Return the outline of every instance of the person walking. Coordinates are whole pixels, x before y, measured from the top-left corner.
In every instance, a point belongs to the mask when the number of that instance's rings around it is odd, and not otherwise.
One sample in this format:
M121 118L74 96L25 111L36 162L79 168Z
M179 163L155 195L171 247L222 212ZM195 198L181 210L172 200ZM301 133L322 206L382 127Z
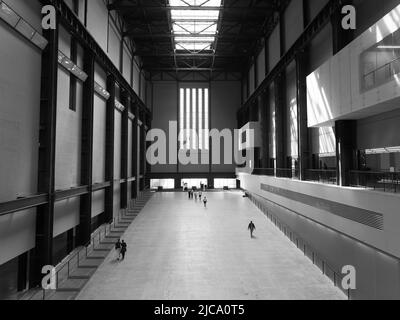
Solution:
M195 201L197 202L198 196L197 190L196 192L194 192Z
M115 244L115 250L116 260L119 260L120 259L121 251L121 242L119 238L118 240Z
M124 240L122 240L121 245L121 253L122 257L121 261L125 259L125 257L127 250L127 245Z
M253 234L256 229L255 225L254 225L253 221L251 221L248 227L248 231L249 229L250 231L251 238L253 238Z
M192 191L188 190L188 198L191 199L191 192Z
M203 201L205 209L207 206L207 204L208 200L206 196L204 196Z
M201 202L202 198L201 200L202 196L202 191L200 191L199 194L199 199Z

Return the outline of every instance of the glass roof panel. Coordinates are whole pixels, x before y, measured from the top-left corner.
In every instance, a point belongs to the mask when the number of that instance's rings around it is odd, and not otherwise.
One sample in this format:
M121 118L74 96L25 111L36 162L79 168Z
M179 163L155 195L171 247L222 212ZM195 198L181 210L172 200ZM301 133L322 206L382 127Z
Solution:
M222 0L169 0L169 5L173 7L205 7L200 9L196 9L178 10L171 8L172 31L175 36L175 50L199 51L212 50L212 46L215 41L215 36L217 33L217 25L220 14L220 10L209 10L208 7L221 7L222 3ZM181 35L189 35L184 37Z
M175 36L175 41L180 42L198 42L202 43L209 42L213 42L215 41L215 37L181 37L177 36L176 38Z
M192 19L193 20L218 20L219 16L219 10L171 10L171 16L172 20L178 20L183 19L188 20Z
M222 0L176 0L169 0L170 6L196 6L213 7L217 7L221 6L221 4Z
M215 23L207 23L195 21L191 21L193 22L175 22L173 25L173 30L175 34L191 34L195 33L200 34L208 34L212 35L216 34L217 30L217 24Z
M191 42L181 43L183 42L177 42L176 45L176 49L179 50L198 51L212 50L211 49L211 47L212 43Z

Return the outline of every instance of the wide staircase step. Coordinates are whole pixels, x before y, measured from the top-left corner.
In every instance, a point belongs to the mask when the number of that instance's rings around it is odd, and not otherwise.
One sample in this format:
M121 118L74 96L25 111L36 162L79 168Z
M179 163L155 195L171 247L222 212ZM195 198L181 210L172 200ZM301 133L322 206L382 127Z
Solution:
M145 192L142 196L129 210L125 211L125 214L119 217L115 224L111 226L110 232L104 237L104 232L102 232L100 242L95 241L86 251L80 251L79 265L78 260L76 256L70 260L71 268L66 271L60 272L59 284L57 290L49 290L45 292L45 300L73 300L93 275L109 254L113 251L116 240L121 238L124 233L141 212L154 193ZM43 291L40 287L29 291L19 296L18 300L43 300Z

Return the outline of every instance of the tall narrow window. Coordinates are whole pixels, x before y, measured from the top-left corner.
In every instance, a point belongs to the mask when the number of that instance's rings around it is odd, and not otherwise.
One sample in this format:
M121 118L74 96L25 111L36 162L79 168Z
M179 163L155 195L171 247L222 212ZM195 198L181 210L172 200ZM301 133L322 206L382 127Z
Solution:
M209 90L206 88L204 91L204 121L205 139L205 145L204 149L207 150L209 150Z
M185 129L187 130L186 133L186 148L189 149L190 149L190 140L191 118L191 91L190 89L186 89L186 112L186 124Z
M202 89L198 89L198 104L199 110L198 114L199 126L199 135L198 133L199 139L199 149L202 150L203 148L203 119L204 121L203 112L203 91Z
M192 137L192 149L195 150L197 149L197 138L194 136L193 136L196 132L197 134L197 122L196 124L197 118L197 93L196 95L197 90L196 89L192 89L192 129L191 133Z
M184 135L183 137L184 132L183 131L185 127L185 91L184 89L180 89L180 98L179 125L179 133L180 149L183 149L184 147L184 140L183 142Z
M209 133L209 88L182 88L178 91L180 92L179 113L179 120L180 124L179 127L180 133L179 138L181 142L180 145L180 149L205 150L209 150L209 141L208 137ZM182 133L186 130L186 134Z

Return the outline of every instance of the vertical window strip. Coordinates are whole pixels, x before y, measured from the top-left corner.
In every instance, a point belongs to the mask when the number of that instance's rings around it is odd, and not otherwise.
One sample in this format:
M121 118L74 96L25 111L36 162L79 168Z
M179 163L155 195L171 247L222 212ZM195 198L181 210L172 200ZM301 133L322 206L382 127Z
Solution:
M193 150L196 150L197 148L197 140L195 136L193 136L194 135L197 133L197 98L196 89L192 89L192 121L193 125L191 133L192 134L192 145Z
M198 133L199 141L199 149L202 150L203 148L203 132L202 134L203 126L203 91L202 89L198 89L198 97L199 97L198 101L198 105L199 109L198 112L199 134Z
M186 89L186 127L185 125L186 133L186 148L189 149L190 149L190 133L191 107L191 91L190 89Z
M184 147L183 137L184 123L185 105L185 94L184 89L180 89L180 105L179 124L179 133L180 149L182 150Z
M207 87L204 92L204 119L205 137L205 150L209 150L209 90Z

